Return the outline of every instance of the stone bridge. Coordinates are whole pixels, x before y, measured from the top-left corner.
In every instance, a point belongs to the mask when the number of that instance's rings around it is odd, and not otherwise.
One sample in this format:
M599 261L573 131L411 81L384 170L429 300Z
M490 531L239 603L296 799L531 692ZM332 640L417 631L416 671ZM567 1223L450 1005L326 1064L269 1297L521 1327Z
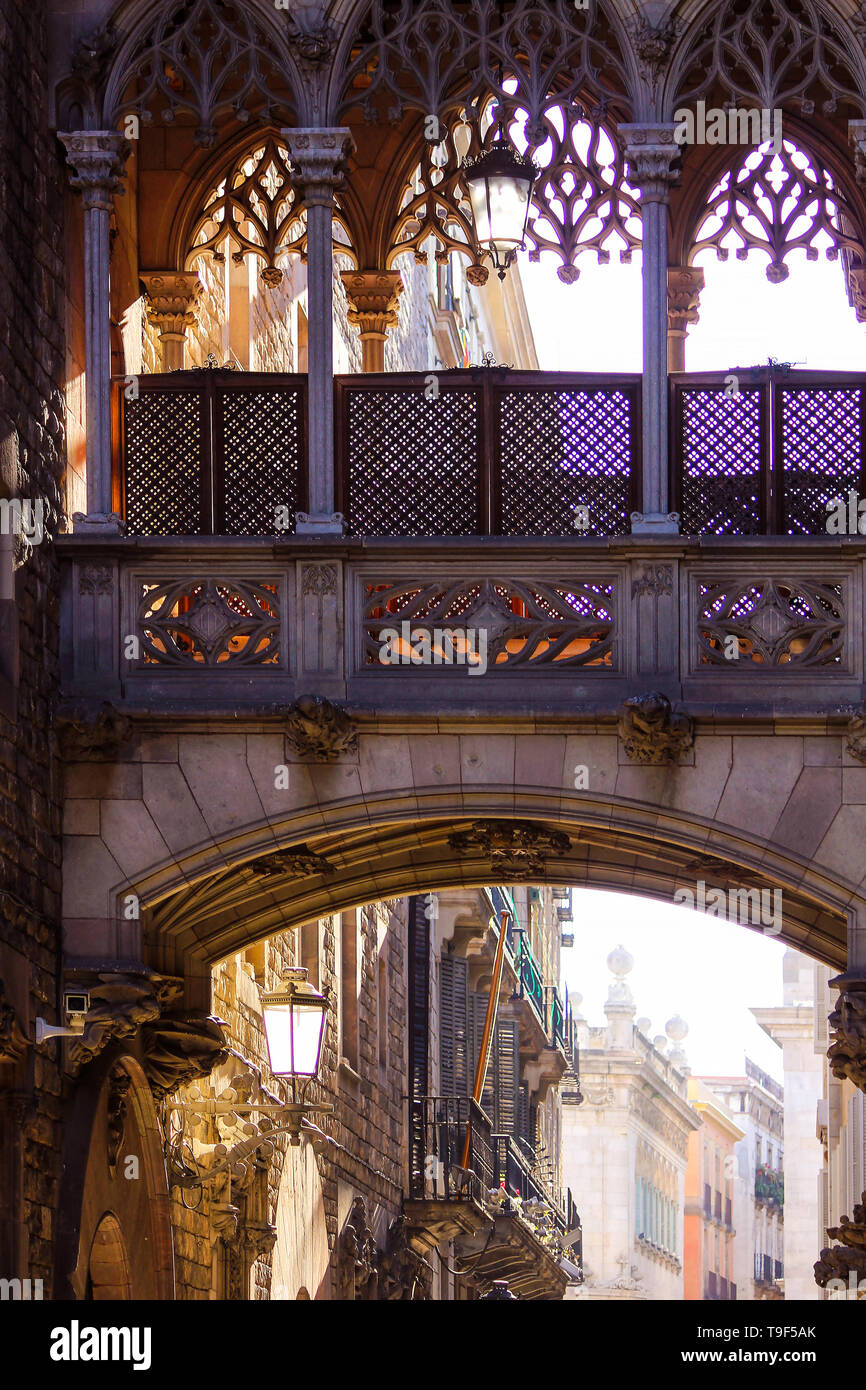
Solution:
M844 972L866 965L866 740L859 708L863 686L863 541L853 538L518 540L149 539L72 536L59 541L65 570L63 700L57 719L67 768L64 922L68 963L128 959L185 978L188 1006L209 1009L209 964L269 933L373 899L495 881L565 882L670 899L678 887L783 889L782 939ZM483 632L489 661L484 674L436 657L435 629L445 626ZM383 630L411 627L399 664L382 664ZM413 664L424 631L431 661Z

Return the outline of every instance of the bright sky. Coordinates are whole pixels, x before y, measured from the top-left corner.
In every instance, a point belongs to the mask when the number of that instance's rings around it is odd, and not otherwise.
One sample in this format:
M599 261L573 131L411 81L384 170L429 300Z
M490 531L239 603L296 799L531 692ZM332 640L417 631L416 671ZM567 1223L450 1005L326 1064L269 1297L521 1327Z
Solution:
M782 1004L782 944L744 928L658 902L623 895L574 890L575 948L563 952L563 980L570 992L583 994L581 1011L591 1025L604 1025L603 1006L612 977L605 964L606 955L621 942L635 958L634 970L628 979L636 1004L636 1014L652 1020L651 1036L664 1032L664 1023L679 1012L691 1028L684 1046L695 1074L741 1073L745 1055L782 1081L781 1051L754 1021L749 1008ZM746 261L719 262L710 251L701 259L707 280L700 307L700 322L686 340L686 370L719 370L764 363L769 356L810 368L866 370L866 325L859 325L848 303L839 261L807 262L803 251L791 255L789 279L774 286L765 277L766 256L752 253ZM520 256L521 275L542 370L639 372L641 368L641 257L636 252L632 264L598 266L592 256L580 257L581 279L567 287L556 276L557 259L545 254L536 265Z
M742 1074L745 1054L777 1079L782 1080L781 1051L756 1023L749 1008L782 1005L782 943L752 930L658 901L628 895L575 889L573 893L574 947L562 951L562 977L571 995L583 994L580 1011L592 1027L606 1024L603 1008L612 979L605 958L616 945L624 945L635 961L627 981L635 1000L636 1016L651 1019L650 1039L665 1031L665 1022L677 1013L689 1024L689 1034L682 1045L694 1074Z
M789 257L790 276L782 285L771 285L764 273L767 257L754 252L746 261L717 261L713 252L705 252L700 261L707 279L700 306L700 322L690 330L686 343L686 370L719 370L765 363L769 356L812 368L866 371L866 324L858 324L845 292L840 262L819 261L807 263L802 250ZM548 252L535 265L520 255L520 269L541 370L641 372L641 255L636 251L631 265L621 265L613 254L609 265L598 266L593 255L584 255L579 258L580 278L573 286L564 286L555 273L559 262Z

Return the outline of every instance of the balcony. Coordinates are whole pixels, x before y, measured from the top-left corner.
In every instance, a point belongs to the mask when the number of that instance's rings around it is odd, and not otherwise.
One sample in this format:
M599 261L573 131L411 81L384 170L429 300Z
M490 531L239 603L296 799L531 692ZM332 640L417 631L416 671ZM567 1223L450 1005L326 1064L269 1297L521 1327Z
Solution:
M781 1172L762 1165L756 1171L754 1192L756 1202L771 1209L781 1209L784 1204L784 1177Z
M404 1211L413 1247L422 1254L444 1241L475 1232L490 1224L487 1212L488 1195L494 1184L494 1157L490 1122L481 1107L469 1097L421 1097L409 1099L409 1182Z
M583 540L628 535L631 513L641 509L640 376L529 372L482 368L423 374L367 374L336 377L334 497L352 536L560 536ZM114 384L115 494L131 535L272 535L293 531L295 513L307 510L307 377L248 373L217 368L126 378ZM689 536L749 537L762 535L827 537L827 501L853 491L866 495L860 440L866 382L862 374L802 371L763 367L728 373L673 374L670 379L670 506L681 514L681 532Z

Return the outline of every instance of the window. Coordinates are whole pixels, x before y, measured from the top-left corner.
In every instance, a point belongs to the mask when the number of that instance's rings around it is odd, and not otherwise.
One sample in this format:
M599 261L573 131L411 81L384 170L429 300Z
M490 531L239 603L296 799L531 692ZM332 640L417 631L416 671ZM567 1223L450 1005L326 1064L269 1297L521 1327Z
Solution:
M318 989L320 985L319 942L319 919L303 925L300 929L300 955L299 964L308 970L308 982Z
M340 981L340 1035L341 1057L357 1073L359 1058L358 1021L359 967L358 937L359 933L359 910L352 910L341 914L339 939L340 951L339 977Z
M386 944L383 940L379 950L377 966L377 1001L378 1023L378 1059L380 1071L386 1071L388 1058L388 991L387 968L387 949Z

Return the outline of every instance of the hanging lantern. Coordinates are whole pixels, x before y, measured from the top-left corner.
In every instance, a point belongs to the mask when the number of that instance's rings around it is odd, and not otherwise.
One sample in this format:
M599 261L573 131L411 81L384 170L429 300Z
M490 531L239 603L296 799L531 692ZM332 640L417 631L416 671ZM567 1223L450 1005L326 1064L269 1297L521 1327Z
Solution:
M468 190L478 244L490 255L500 280L504 279L506 271L516 258L517 250L523 248L537 169L530 156L518 154L500 128L497 140L479 156L465 158L462 163L463 178Z

